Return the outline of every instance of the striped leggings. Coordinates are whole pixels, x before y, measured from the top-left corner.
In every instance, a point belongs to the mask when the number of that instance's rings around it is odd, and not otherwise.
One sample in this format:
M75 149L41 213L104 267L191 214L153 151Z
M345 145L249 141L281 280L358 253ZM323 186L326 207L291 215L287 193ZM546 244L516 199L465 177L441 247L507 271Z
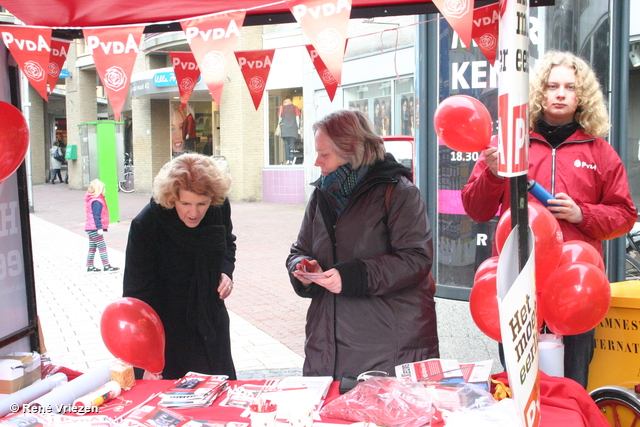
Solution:
M86 262L86 267L92 267L94 264L94 259L97 248L100 252L100 256L103 266L108 266L109 263L106 244L103 236L96 231L87 231L89 238L89 249Z

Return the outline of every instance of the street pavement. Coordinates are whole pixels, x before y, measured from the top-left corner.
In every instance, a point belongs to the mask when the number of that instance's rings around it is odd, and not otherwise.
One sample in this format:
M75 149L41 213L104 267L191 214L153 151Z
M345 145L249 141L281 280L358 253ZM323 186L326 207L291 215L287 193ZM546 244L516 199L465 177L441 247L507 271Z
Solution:
M121 296L126 243L130 222L149 200L151 195L137 192L118 194L120 221L111 224L105 239L111 264L120 267L120 271L112 273L86 273L85 262L89 241L84 230L84 190L69 190L68 184L47 184L33 185L30 196L32 213L30 217L38 314L41 322L47 353L55 363L82 371L99 366L114 358L102 343L99 327L101 314L108 304ZM231 317L232 354L240 379L301 374L304 355L304 325L309 300L298 297L292 290L284 264L291 243L295 240L304 212L305 205L238 201L231 204L234 233L237 237L237 257L233 293L226 301ZM461 363L494 358L494 372L502 372L497 355L497 344L479 331L471 319L467 302L437 299L437 310L441 357L458 359ZM99 256L96 254L96 266L100 268Z

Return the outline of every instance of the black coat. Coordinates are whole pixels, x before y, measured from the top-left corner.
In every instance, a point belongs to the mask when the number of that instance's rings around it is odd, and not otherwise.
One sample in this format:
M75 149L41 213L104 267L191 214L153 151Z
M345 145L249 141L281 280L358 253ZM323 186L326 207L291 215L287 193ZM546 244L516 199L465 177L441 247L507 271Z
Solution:
M235 265L235 237L232 233L229 201L225 200L222 206L210 207L200 224L194 228L187 227L178 216L175 209L165 209L152 200L132 221L129 233L124 274L123 296L137 298L149 304L158 314L164 326L166 338L164 378L171 379L180 378L189 371L211 374L225 374L233 381L236 377L231 353L228 312L217 291L222 272L231 278Z

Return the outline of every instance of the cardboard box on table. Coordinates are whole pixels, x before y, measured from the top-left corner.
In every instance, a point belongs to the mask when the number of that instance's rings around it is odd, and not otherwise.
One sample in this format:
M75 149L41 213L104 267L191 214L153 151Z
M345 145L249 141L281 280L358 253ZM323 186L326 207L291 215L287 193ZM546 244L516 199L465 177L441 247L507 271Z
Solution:
M34 383L41 378L41 359L40 354L33 352L18 352L3 356L0 356L0 394L11 394Z

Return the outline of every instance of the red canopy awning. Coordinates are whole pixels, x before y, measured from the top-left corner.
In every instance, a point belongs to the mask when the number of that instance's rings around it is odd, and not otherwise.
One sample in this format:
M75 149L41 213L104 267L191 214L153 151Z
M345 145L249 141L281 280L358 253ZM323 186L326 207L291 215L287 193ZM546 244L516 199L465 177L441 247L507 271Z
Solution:
M0 0L3 7L27 25L45 26L54 28L67 27L75 28L132 24L167 24L184 19L236 9L246 10L247 14L245 25L260 25L295 21L284 1L272 2L268 0L155 0L147 1L121 0ZM430 0L352 0L352 18L360 18L378 16L414 14L437 13L437 9Z

